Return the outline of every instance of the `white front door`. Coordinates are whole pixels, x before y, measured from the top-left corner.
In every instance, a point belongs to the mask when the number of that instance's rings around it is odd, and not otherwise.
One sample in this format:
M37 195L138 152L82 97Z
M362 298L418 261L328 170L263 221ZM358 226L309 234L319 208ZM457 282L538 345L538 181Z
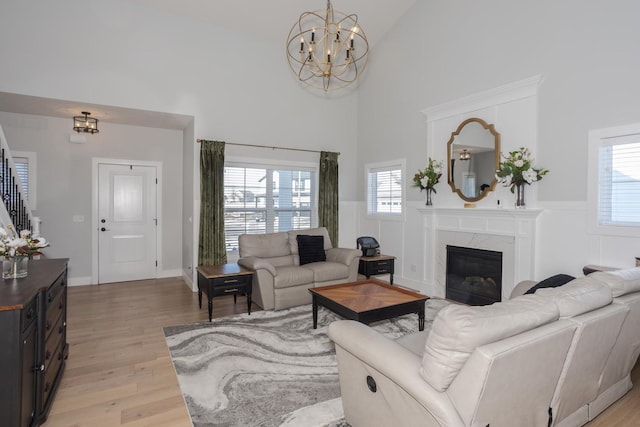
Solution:
M156 277L157 258L156 254L157 228L156 202L157 198L157 171L155 166L112 164L100 163L98 169L98 283L104 283L148 279Z

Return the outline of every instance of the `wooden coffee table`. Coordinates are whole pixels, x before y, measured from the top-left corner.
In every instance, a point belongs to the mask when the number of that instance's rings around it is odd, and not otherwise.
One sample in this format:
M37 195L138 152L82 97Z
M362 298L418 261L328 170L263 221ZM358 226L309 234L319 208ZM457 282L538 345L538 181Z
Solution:
M391 285L376 279L369 279L361 281L309 289L312 295L313 323L313 328L317 329L317 318L318 306L322 306L348 319L357 321L366 324L407 314L414 313L418 314L419 331L424 330L425 318L425 302L430 297Z

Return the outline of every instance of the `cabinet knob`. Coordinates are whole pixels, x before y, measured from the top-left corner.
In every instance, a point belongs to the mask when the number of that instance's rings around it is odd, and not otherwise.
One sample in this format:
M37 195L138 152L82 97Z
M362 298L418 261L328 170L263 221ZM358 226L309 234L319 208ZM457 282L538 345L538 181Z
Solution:
M29 310L27 312L26 317L27 319L31 319L34 315L35 314L35 310L33 308L29 308Z
M51 351L49 350L47 350L45 356L45 360L48 360L51 356Z

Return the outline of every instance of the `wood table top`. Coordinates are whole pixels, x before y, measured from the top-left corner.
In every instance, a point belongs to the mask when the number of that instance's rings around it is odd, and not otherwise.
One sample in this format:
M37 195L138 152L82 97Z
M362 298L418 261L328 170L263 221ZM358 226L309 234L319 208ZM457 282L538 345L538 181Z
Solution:
M39 260L28 260L28 274L26 278L12 279L0 279L0 311L13 310L19 310L32 300L34 296L40 292L45 290L63 273L67 266L68 259L57 259L43 258Z
M226 263L228 264L214 265L202 265L197 267L197 271L201 273L205 278L209 279L222 278L220 277L243 275L249 275L253 274L253 271L242 266L236 263Z
M311 293L330 300L359 313L401 304L418 301L425 301L430 298L426 295L415 292L374 279L367 280L335 285L325 286L309 289Z

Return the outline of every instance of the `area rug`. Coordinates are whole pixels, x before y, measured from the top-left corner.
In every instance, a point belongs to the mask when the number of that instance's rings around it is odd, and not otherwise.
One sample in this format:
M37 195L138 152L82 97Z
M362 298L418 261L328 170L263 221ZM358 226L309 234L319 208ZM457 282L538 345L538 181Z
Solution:
M216 319L208 322L164 328L165 337L185 400L194 426L294 426L299 427L346 426L343 416L334 346L327 334L327 325L341 317L321 307L318 314L318 329L313 330L311 304L280 311L262 311ZM395 338L417 330L418 316L414 314L372 324L373 328L390 337ZM429 329L436 313L448 303L442 300L427 300L425 329Z

